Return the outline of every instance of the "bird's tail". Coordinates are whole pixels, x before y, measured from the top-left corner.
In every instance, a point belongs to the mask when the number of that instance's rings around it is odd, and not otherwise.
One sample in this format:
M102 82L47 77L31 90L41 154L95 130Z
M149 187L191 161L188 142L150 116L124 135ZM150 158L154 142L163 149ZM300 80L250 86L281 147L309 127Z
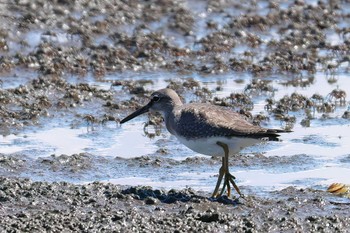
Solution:
M269 141L280 141L279 136L281 135L278 133L287 133L292 132L291 130L275 129L268 129L265 134L264 136L268 137Z

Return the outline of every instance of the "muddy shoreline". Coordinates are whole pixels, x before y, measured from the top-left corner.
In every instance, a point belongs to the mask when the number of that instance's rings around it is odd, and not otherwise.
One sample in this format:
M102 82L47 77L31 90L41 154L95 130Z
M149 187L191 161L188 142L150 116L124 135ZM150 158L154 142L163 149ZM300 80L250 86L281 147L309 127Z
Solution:
M166 191L154 190L150 187L122 187L111 184L93 183L85 185L76 185L64 182L60 183L32 182L26 179L8 178L0 178L1 195L0 224L0 229L5 232L24 231L46 231L55 232L59 231L108 232L152 232L156 231L169 232L186 232L191 231L220 232L348 232L350 225L349 200L338 199L324 191L319 191L308 189L304 190L290 187L280 191L271 193L271 198L261 198L254 195L248 195L245 200L241 200L233 203L224 197L215 201L207 199L209 193L198 193L192 189Z

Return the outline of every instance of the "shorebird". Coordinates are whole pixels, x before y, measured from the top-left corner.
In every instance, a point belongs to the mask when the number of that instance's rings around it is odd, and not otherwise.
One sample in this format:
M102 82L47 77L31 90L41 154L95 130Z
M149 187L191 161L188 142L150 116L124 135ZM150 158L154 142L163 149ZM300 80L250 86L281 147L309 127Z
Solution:
M229 164L228 160L230 155L234 155L244 148L258 143L262 141L274 141L278 140L279 134L288 131L277 129L267 129L252 124L243 117L242 115L227 108L206 103L197 103L183 104L177 93L171 89L165 88L152 93L149 103L126 117L119 122L122 124L144 113L151 111L160 112L164 119L167 130L179 140L183 144L194 151L201 154L213 156L222 156L222 165L220 169L218 179L212 197L217 197L221 196L226 188L228 196L231 197L231 184L242 198L243 196L235 182L235 178L229 171ZM223 178L224 183L219 194L219 191Z

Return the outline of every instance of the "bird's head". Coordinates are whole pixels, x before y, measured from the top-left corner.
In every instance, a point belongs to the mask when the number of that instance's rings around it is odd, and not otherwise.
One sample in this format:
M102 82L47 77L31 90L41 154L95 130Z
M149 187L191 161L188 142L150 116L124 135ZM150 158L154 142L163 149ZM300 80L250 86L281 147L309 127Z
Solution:
M122 124L142 114L151 111L160 112L164 115L163 116L172 111L173 108L178 105L182 105L181 99L180 98L175 91L171 89L166 88L154 92L151 95L149 103L143 107L137 110L123 119L122 119L120 123Z

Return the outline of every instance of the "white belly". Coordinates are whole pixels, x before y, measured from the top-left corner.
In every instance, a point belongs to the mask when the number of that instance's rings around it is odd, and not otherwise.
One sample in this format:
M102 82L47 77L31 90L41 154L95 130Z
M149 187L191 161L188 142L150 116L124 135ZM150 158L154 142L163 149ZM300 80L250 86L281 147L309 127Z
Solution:
M239 137L234 137L230 138L222 137L214 137L192 140L188 140L180 136L176 136L180 142L192 150L198 153L206 155L215 156L224 156L224 151L222 147L216 144L220 142L227 144L229 148L229 154L232 155L237 154L241 150L246 147L251 146L262 141L258 139Z

